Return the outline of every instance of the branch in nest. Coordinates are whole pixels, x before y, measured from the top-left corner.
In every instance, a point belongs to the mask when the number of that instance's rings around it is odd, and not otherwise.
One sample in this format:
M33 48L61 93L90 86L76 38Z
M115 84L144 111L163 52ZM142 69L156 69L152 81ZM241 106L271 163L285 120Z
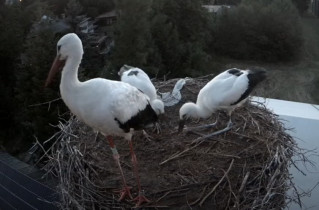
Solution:
M202 205L205 201L217 188L220 184L225 178L228 174L232 167L234 162L234 159L232 159L232 160L229 167L226 172L225 172L223 176L219 181L207 195L203 198L199 204L201 207Z
M56 101L61 100L61 97L50 101L41 103L29 105L29 107L33 107L38 106L49 104L48 108L48 112L50 109L51 103Z
M197 141L197 142L194 146L187 148L184 150L178 153L173 155L167 159L161 162L159 165L162 165L174 159L178 158L183 154L193 149L198 146L205 141L203 140L199 141ZM202 137L201 137L196 140L198 140L202 139Z

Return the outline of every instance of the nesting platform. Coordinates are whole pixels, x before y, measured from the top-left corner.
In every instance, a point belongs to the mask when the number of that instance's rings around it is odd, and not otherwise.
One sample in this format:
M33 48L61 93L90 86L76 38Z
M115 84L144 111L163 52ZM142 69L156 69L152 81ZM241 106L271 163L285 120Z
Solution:
M287 168L292 164L291 158L297 151L295 142L291 136L287 134L285 129L277 116L265 108L262 104L254 105L249 101L242 107L235 110L232 117L234 127L226 133L205 140L199 134L187 133L177 134L179 108L184 103L190 101L195 102L198 92L213 76L208 76L194 79L188 79L181 92L182 96L181 102L176 105L165 108L167 119L161 122L162 133L153 133L152 128L145 131L152 136L151 140L146 140L141 132L136 132L133 142L138 161L141 184L146 196L153 202L145 204L140 208L165 208L180 209L192 207L194 209L277 209L284 208L287 203L287 191L293 184ZM90 128L78 121L75 117L71 117L68 121L59 123L60 131L51 139L52 145L47 154L49 158L45 168L58 177L59 183L58 190L61 196L61 208L108 209L121 209L134 207L135 203L128 200L117 202L118 194L113 191L121 187L121 179L118 168L113 159L108 143L102 135L98 135ZM121 159L122 166L128 183L132 188L133 197L138 192L133 172L128 143L123 139L114 137ZM201 132L203 135L225 127L228 121L228 117L224 112L214 114L210 119L191 122L187 126L194 126L214 122L219 115L218 126ZM171 91L178 79L174 79L164 82L155 82L155 86L162 92Z

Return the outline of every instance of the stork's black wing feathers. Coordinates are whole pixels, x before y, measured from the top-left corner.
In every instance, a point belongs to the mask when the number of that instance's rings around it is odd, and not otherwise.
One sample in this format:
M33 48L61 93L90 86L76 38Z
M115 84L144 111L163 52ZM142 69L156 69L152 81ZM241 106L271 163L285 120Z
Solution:
M132 70L132 72L131 70L128 74L128 76L132 76L133 75L137 76L139 72L137 71Z
M135 130L140 130L146 127L148 125L157 122L158 118L155 111L154 111L149 103L148 103L145 109L139 111L136 115L132 116L129 120L123 123L121 122L116 118L115 119L118 123L120 128L125 132L129 132L132 127Z
M262 70L249 70L249 72L247 76L248 80L248 88L246 90L237 101L231 104L231 105L235 105L237 104L248 97L249 95L256 86L258 84L266 78L266 71ZM233 70L228 70L230 71L234 70L232 69Z
M232 75L239 76L243 74L243 72L241 70L234 68L232 69L231 69L227 71L229 74L234 74Z

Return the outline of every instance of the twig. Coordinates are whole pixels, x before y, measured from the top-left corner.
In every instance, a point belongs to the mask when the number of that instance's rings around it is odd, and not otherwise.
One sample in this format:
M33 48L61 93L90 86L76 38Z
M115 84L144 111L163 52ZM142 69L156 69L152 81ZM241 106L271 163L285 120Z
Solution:
M248 178L250 174L250 172L248 171L245 176L242 183L240 188L238 192L239 195L243 190L247 182Z
M156 200L156 204L158 202L171 193L171 191L166 192L163 196L160 197L160 198Z
M201 207L202 205L206 200L217 188L220 184L225 178L231 169L233 165L234 161L234 160L233 158L230 164L230 165L227 170L224 174L223 176L219 181L207 195L203 198L199 204Z
M200 144L204 142L204 140L200 140L202 141L198 141L194 146L187 148L181 152L178 153L173 155L167 159L161 162L159 165L162 165L170 161L179 157L183 154L195 148L200 145ZM198 138L198 139L202 139L200 138L202 137Z
M197 199L191 203L190 204L190 205L194 205L199 202L206 191L206 190L210 184L207 184L202 191L200 196L197 198L199 199Z
M49 104L48 110L50 110L51 103L56 101L61 100L61 97L50 101L41 103L29 105L29 107L39 106Z

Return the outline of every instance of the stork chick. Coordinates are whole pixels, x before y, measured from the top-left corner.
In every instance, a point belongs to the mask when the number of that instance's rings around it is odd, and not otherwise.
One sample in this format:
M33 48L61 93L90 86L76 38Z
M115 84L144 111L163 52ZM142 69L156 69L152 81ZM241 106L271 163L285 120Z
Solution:
M262 70L241 70L236 68L232 68L223 72L219 74L215 77L202 88L198 94L196 104L191 102L186 103L180 108L179 112L180 120L179 125L178 132L182 131L186 120L191 118L194 119L204 119L209 118L212 114L218 110L225 110L229 116L229 120L227 126L223 129L215 132L205 137L208 137L222 133L223 133L231 129L232 125L231 115L234 109L244 104L247 99L249 95L256 86L256 85L262 81L266 78L266 71ZM210 124L193 128L188 128L188 130L192 130L202 128L206 128L214 126L217 122Z
M141 91L145 94L150 98L150 103L153 109L159 117L159 118L163 118L165 112L164 109L164 105L163 101L159 99L156 93L156 89L153 84L149 77L142 69L125 65L120 69L118 73L121 78L121 81L124 82L128 83ZM156 129L158 134L160 131L160 126L157 122L155 125L155 129ZM146 132L143 134L147 136Z

